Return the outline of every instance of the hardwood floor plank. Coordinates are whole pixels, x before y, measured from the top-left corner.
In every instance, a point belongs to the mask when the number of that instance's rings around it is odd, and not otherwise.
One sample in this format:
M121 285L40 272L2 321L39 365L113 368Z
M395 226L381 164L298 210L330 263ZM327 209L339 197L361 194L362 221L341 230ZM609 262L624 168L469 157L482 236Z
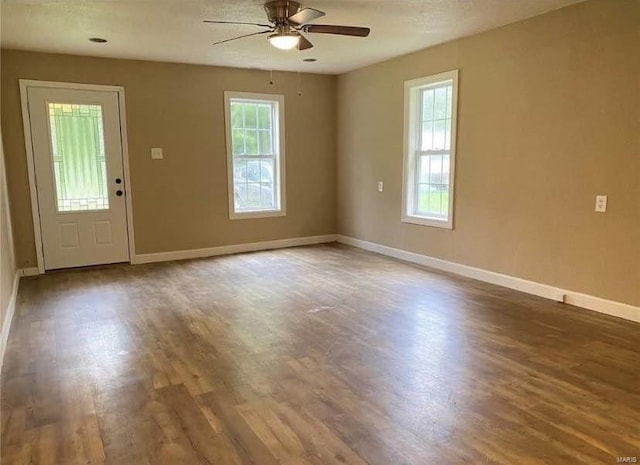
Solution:
M226 389L218 389L215 391L201 396L201 402L205 405L219 418L223 433L228 438L230 443L233 447L233 460L243 464L255 464L276 465L278 462L267 446L260 440L258 436L245 420L238 410L235 399L226 392Z

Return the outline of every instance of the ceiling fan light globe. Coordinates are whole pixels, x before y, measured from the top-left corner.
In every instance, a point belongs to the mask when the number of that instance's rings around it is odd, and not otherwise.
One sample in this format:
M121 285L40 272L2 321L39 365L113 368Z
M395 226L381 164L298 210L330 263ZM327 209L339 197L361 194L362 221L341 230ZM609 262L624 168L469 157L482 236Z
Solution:
M282 50L289 50L294 48L298 45L299 41L299 36L296 34L273 34L268 37L270 44L275 47Z

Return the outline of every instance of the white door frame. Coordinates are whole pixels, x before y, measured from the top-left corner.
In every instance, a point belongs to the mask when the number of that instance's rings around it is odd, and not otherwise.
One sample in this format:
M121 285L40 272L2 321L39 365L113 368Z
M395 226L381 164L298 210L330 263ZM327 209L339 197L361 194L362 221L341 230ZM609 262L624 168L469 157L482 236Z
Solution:
M124 87L118 86L61 82L19 79L26 152L34 233L37 256L37 267L40 275L45 272L44 263L42 234L35 171L35 165L30 118L28 104L28 89L31 87L82 90L117 92L119 105L120 133L122 148L126 213L128 238L129 263L135 255L135 248L131 194L131 185L128 147Z

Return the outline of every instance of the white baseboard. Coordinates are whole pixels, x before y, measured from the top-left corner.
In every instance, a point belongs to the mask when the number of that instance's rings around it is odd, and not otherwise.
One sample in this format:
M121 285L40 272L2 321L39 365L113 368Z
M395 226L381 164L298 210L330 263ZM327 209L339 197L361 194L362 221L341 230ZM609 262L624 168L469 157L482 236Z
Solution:
M337 240L338 242L399 259L489 283L501 286L564 303L637 322L640 322L640 307L630 305L568 290L486 270L402 250L367 241L361 240L346 236L338 235Z
M246 252L276 249L333 242L337 242L337 235L331 234L329 235L311 236L269 241L240 244L207 248L176 251L135 255L132 261L133 264L138 264L169 261L198 258L202 258Z
M20 276L25 277L36 276L41 274L38 268L37 267L33 267L31 268L27 268L19 269L18 272Z
M17 270L14 277L11 297L6 308L4 313L5 315L0 333L0 370L2 367L4 356L8 341L9 333L16 307L17 295L21 275L21 270Z

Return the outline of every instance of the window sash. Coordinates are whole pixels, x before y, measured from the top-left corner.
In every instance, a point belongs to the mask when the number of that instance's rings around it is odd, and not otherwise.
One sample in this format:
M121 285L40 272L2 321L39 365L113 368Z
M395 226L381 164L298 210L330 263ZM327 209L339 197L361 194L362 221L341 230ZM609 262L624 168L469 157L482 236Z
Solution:
M256 133L256 154L251 155L269 155L271 154L261 153L262 150L260 138L260 133L268 133L270 137L270 148L275 156L276 148L277 126L276 121L278 117L278 113L277 102L267 100L236 98L230 98L230 106L246 104L247 105L255 105L255 126L247 126L247 114L246 107L243 107L241 125L235 126L231 122L231 136L233 140L235 130L244 133L243 144L243 155L247 155L247 133ZM270 128L260 128L259 107L268 107L270 114Z
M441 194L440 202L442 202L442 193L445 192L450 196L450 151L446 150L437 150L435 151L416 151L414 162L414 187L413 192L414 196L412 212L414 216L429 217L446 220L449 214L449 206L447 202L445 214L430 209L424 210L420 210L420 186L429 186L431 187L446 186L446 190L438 190ZM421 167L424 158L431 158L432 156L449 157L448 165L446 170L447 176L444 178L445 166L442 162L440 174L441 180L447 182L432 183L430 178L434 175L429 169L429 178L425 183L421 178ZM440 203L440 210L442 210L442 203Z
M235 204L235 198L234 201L234 208L237 213L254 212L259 212L272 211L278 208L278 170L276 165L278 159L276 155L234 155L233 165L234 173L236 168L242 168L241 163L245 162L266 161L270 161L272 165L272 173L271 187L272 191L271 195L272 205L262 205L258 207L253 206L244 208ZM236 184L235 175L233 181L234 187L234 191L237 186L250 185L257 185L264 186L265 183L261 180L255 181L244 181L246 182Z

